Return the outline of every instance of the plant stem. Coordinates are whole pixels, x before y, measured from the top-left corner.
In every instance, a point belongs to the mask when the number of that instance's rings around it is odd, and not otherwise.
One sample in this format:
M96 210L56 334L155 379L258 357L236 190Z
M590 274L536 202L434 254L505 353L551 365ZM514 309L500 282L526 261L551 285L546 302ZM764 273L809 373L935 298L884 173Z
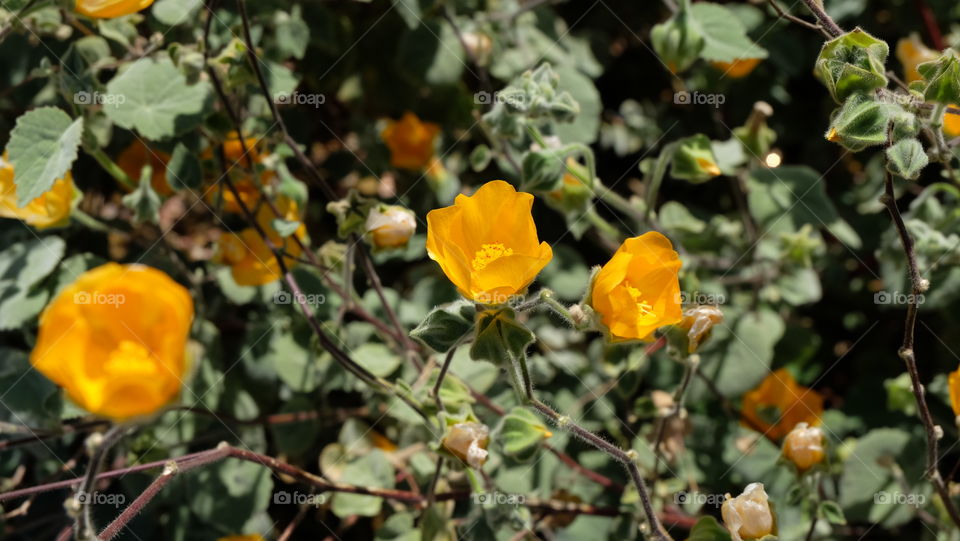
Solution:
M98 537L102 541L108 541L117 536L120 532L129 522L133 518L142 511L145 506L180 472L176 461L168 461L161 473L109 526L102 531Z
M107 172L116 180L131 190L135 190L138 186L138 183L131 179L102 149L98 148L89 153Z
M75 533L78 539L92 539L96 532L92 517L92 511L97 478L111 448L122 439L131 427L127 425L119 424L111 426L103 436L101 441L93 452L85 474L76 495L77 500L81 507L75 526Z
M811 12L817 19L826 32L830 34L830 36L834 38L844 34L844 32L831 17L827 14L822 6L815 0L803 0L804 3Z

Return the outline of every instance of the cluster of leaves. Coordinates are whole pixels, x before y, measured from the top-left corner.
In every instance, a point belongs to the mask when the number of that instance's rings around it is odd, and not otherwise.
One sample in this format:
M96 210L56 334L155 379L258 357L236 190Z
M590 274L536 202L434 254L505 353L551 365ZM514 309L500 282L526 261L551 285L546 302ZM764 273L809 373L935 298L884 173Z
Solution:
M176 478L131 522L124 538L206 540L245 532L271 537L297 519L296 538L323 536L388 539L514 538L526 530L561 539L640 539L638 495L617 461L525 408L496 359L526 354L539 398L581 426L636 454L661 519L679 538L729 540L716 505L676 494L738 494L747 483L762 481L775 506L781 539L836 538L953 531L925 478L924 435L899 357L903 307L886 301L910 290L900 240L878 200L887 170L907 180L896 187L911 198L903 210L923 275L932 284L922 308L919 347L930 407L945 433L943 477L958 458L946 374L957 367L957 319L950 309L960 298L958 192L955 149L940 131L945 108L960 102L960 64L952 48L920 68L921 82L892 91L888 43L921 25L911 3L827 0L826 10L854 31L829 40L781 17L768 4L700 2L569 3L402 0L378 3L256 2L246 22L231 1L212 12L200 0L159 0L147 11L118 19L86 20L61 1L0 0L0 86L0 139L16 172L17 200L28 203L71 170L81 192L70 226L40 232L15 220L0 220L0 451L0 488L4 491L81 475L89 419L28 363L39 315L48 301L78 274L107 260L147 263L188 285L195 302L195 371L177 407L148 422L118 447L119 463L144 463L211 448L221 441L282 459L343 485L453 494L491 492L590 507L593 512L546 512L549 507L456 497L420 507L378 496L339 492L303 512L276 496L308 489L255 463L228 460ZM680 414L657 407L657 395L678 389L686 366L674 346L611 345L601 335L581 333L553 311L542 310L541 285L565 306L581 301L595 265L604 263L622 239L650 230L663 231L681 254L685 304L719 304L725 317L699 351L699 374L685 387ZM539 236L554 246L554 258L527 299L515 302L517 317L479 316L425 255L425 213L494 177L537 195ZM361 367L392 385L393 393L373 389L341 368L280 283L243 287L213 257L217 235L246 227L243 217L225 212L216 146L238 127L271 153L255 167L267 196L286 195L303 203L312 252L323 265L298 264L291 272L325 331ZM805 476L782 459L778 444L740 421L741 398L780 367L826 398L827 464ZM380 136L382 121L407 111L440 125L440 172L395 170ZM360 271L362 218L379 198L415 210L421 228L405 248L370 255L385 285L380 290ZM476 421L490 426L490 456L480 475L442 450L431 390L449 351L452 363L438 394L448 422ZM63 490L31 498L28 509L0 516L9 539L50 539L69 523ZM149 166L133 176L117 165L117 156L134 141L167 154L164 193L151 183ZM140 472L115 480L107 490L133 501L152 477ZM294 156L302 151L313 162L348 214L331 214L327 192ZM960 18L960 9L947 2L930 1L944 31ZM7 448L26 428L57 437ZM748 78L734 78L722 63L757 61ZM98 524L112 519L120 509L98 505ZM307 105L276 96L323 96ZM275 229L290 236L300 223L277 223ZM259 65L251 64L245 21ZM713 95L711 103L676 98ZM436 478L438 454L449 466ZM659 449L659 426L671 427Z

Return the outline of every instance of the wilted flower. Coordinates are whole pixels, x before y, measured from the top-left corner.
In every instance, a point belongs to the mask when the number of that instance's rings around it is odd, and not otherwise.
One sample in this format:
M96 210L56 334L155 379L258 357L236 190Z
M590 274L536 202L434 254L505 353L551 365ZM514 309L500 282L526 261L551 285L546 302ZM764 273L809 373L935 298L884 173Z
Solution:
M688 344L688 353L694 353L704 341L708 339L714 326L722 322L724 317L722 311L716 306L703 305L690 308L683 313L683 320L677 325L687 331Z
M907 83L923 79L917 68L919 64L936 60L941 54L925 46L917 34L912 34L907 38L902 38L896 43L895 55L902 65L904 70L903 74Z
M750 74L760 62L761 58L746 58L744 59L736 59L731 62L725 62L717 61L711 62L712 67L724 72L725 76L733 78L741 78Z
M254 286L266 284L281 278L280 266L270 248L256 229L249 226L238 234L229 233L221 237L219 250L214 260L230 266L234 281L239 285ZM275 229L273 223L275 215L268 205L263 204L258 211L256 217L258 223L275 246L282 249L288 256L284 260L288 267L294 266L301 252L300 247L292 237L296 236L302 241L306 239L306 227L300 222L293 234L286 237L281 236ZM277 198L275 205L283 220L299 222L301 218L296 202L286 197L282 196Z
M489 441L489 430L487 426L477 422L462 422L450 426L442 441L443 448L473 468L478 469L485 463L488 455L487 448Z
M798 385L788 369L782 368L767 376L760 385L743 396L742 415L742 424L764 433L769 439L778 440L784 437L794 427L803 422L813 425L818 425L823 411L823 398L817 391Z
M458 195L453 206L433 210L428 213L427 249L429 257L438 262L446 275L464 296L476 301L492 304L502 304L509 297L525 290L544 266L552 259L552 249L548 243L538 241L536 227L531 214L533 199L531 194L516 191L512 185L500 179L483 184L473 196Z
M120 421L139 416L152 414L173 400L179 393L188 368L186 346L194 311L192 299L186 289L161 271L144 265L124 265L109 263L84 273L62 290L46 308L39 319L39 334L30 359L35 368L64 389L71 400L92 413Z
M167 181L166 174L167 164L172 156L164 152L150 148L139 139L136 139L124 149L117 158L116 163L134 183L138 183L144 166L150 165L152 170L151 186L158 194L166 196L174 193Z
M784 457L794 463L800 471L806 471L812 466L823 461L825 457L823 445L824 436L822 430L817 427L810 427L806 422L801 422L789 432L784 441L782 450Z
M411 170L420 170L430 165L434 156L434 141L441 128L435 124L421 121L417 116L410 112L406 112L399 121L388 121L387 126L380 135L391 152L391 166Z
M368 215L366 223L366 231L369 235L374 246L379 249L399 248L406 245L416 229L416 217L412 211L402 206L388 206L382 205L372 209Z
M14 168L7 160L7 156L5 152L0 160L0 217L14 218L40 229L63 225L68 221L72 208L72 203L76 192L71 174L69 170L62 178L55 181L51 189L36 198L23 207L19 207L17 202L16 187L14 180Z
M726 493L726 498L721 507L721 514L725 525L734 541L755 540L774 533L775 521L762 483L750 483L741 494L735 498Z
M152 4L154 0L77 0L75 8L78 13L95 18L114 18L132 14L147 8Z
M669 239L657 232L649 232L637 237L627 239L608 262L602 267L593 279L588 302L599 315L613 341L638 340L650 341L656 328L677 323L682 319L678 273L682 264Z

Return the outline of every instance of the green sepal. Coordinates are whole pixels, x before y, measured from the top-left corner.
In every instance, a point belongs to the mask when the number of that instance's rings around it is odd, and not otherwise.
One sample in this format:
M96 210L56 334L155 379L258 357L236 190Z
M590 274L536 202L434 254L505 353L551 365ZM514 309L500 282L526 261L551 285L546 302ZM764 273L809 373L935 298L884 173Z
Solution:
M876 38L861 29L857 28L849 32L825 43L822 48L815 66L815 73L825 85L836 102L843 103L851 95L868 93L878 88L885 88L888 83L885 73L885 65L889 52L889 46L883 41Z

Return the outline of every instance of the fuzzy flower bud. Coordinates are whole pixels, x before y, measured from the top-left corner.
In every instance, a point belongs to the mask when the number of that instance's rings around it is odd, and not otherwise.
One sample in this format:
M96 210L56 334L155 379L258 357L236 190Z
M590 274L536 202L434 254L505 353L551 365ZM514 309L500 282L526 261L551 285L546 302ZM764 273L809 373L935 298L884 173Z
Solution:
M381 206L371 210L366 221L366 230L370 237L372 244L379 249L387 249L405 246L416 229L416 220L413 212L403 207L397 206Z
M823 461L825 456L823 445L824 439L822 429L815 427L809 427L807 423L801 422L786 436L783 446L783 456L795 464L800 471L805 471L814 465Z
M722 505L721 510L723 521L731 535L733 541L755 540L774 533L775 521L762 483L751 483L745 489L742 494L732 499L730 494L726 494L726 499Z
M443 447L452 454L475 469L481 468L487 459L488 453L486 449L489 442L489 430L487 426L479 423L471 422L464 422L451 425L442 441Z

